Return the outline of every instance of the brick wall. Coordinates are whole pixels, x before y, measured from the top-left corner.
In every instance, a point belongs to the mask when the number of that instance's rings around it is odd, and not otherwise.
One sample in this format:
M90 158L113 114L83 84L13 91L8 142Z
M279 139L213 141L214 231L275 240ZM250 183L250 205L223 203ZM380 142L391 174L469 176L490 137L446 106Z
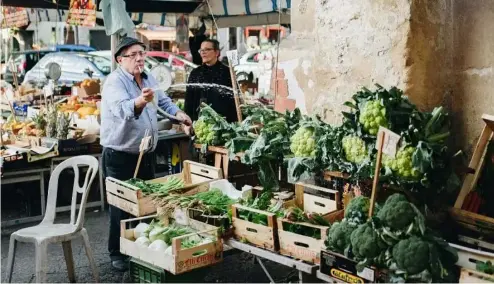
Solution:
M289 93L288 85L288 81L285 77L285 72L281 69L276 69L272 72L271 83L271 93L276 94L275 103L274 101L275 110L279 112L284 112L287 110L291 110L295 109L295 100L291 99L288 99Z

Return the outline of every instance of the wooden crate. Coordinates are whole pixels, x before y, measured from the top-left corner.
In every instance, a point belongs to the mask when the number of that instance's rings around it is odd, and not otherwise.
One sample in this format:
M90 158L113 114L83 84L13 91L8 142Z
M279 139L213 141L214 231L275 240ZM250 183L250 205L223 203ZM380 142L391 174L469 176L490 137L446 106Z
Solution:
M327 238L327 233L329 227L300 222L293 222L285 218L277 219L278 231L278 236L281 254L289 256L312 263L319 264L321 251L325 247L324 243ZM331 223L343 219L344 212L341 208L341 201L339 192L334 190L304 183L297 183L295 186L295 199L291 205L290 202L285 203L285 208L293 205L303 209L305 212L318 213ZM294 224L320 230L321 239L318 239L286 231L283 226L285 224ZM325 197L319 196L312 194L306 192L314 192L318 191L325 194Z
M487 147L489 143L494 143L494 116L485 114L481 117L485 123L485 125L478 141L476 147L469 165L470 172L466 175L460 192L454 206L450 211L451 215L456 221L460 225L466 228L480 233L483 235L494 236L494 218L467 211L462 209L463 202L468 194L475 189L483 167L486 154Z
M300 182L295 184L295 197L296 204L299 208L303 208L305 212L318 213L324 215L339 209L342 207L340 194L339 191L325 188L318 186Z
M493 283L494 281L494 275L485 274L478 271L463 268L462 267L460 276L459 283Z
M121 253L146 262L161 268L175 275L190 271L199 268L215 264L222 261L223 257L223 243L219 238L215 229L209 230L205 230L178 237L172 239L172 255L164 254L151 250L146 247L142 247L136 244L133 234L133 228L132 224L136 221L150 223L157 215L144 217L125 220L121 221L120 249ZM207 237L214 235L216 239L213 242L186 249L181 248L181 240L195 235L199 235ZM164 225L168 225L170 221L168 218L163 218ZM189 227L196 229L192 223Z
M146 196L140 189L123 181L107 176L106 181L107 199L108 203L126 212L138 217L152 214L157 212L156 206L154 205L150 196ZM189 194L193 194L205 189L208 190L210 181L223 178L222 173L220 169L190 161L184 161L184 169L182 173L151 180L148 182L155 183L161 183L172 177L180 178L184 180L185 185L180 191Z
M458 260L456 264L459 267L471 270L475 270L477 262L480 261L484 262L489 261L494 261L494 253L482 251L451 243L450 242L450 246L456 249L458 253Z
M272 251L277 251L279 246L277 240L277 231L276 214L265 211L253 209L248 207L237 204L233 204L232 207L232 218L233 234L237 239L246 241L261 248ZM238 210L243 210L264 215L267 219L267 225L258 224L239 218L239 214Z

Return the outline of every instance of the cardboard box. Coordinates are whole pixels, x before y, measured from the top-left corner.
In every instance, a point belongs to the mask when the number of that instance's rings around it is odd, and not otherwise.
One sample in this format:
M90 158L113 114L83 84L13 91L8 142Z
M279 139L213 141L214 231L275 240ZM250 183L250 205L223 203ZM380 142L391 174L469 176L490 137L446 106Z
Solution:
M86 85L85 83L84 85L84 81L72 87L72 94L73 96L77 96L82 99L85 98L99 94L101 89L101 86L99 81L93 80L91 84Z

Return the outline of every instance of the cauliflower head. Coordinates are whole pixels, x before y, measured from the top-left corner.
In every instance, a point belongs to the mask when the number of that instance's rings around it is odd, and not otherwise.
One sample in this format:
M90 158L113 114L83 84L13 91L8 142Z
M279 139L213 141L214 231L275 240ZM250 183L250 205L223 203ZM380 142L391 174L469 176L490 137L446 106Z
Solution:
M371 100L373 101L368 101L362 109L359 118L359 122L362 124L365 131L372 135L376 135L378 132L379 126L388 127L388 121L386 115L386 109L379 100Z
M350 239L351 233L357 228L346 221L341 222L336 222L332 224L328 232L327 246L331 249L336 251L342 254L346 248L350 245Z
M380 255L381 251L386 248L386 244L382 241L370 222L359 225L358 228L353 231L350 238L353 253L357 259L367 259L374 258Z
M385 154L383 156L383 165L390 168L395 174L404 179L409 180L415 180L419 179L422 175L418 168L413 167L413 162L412 158L414 153L416 149L415 147L408 147L401 149L397 152L395 159Z
M359 164L360 163L364 161L367 157L367 151L365 143L362 139L356 136L345 136L342 140L342 144L345 155L345 157L348 161Z
M405 271L411 275L417 274L423 271L429 267L429 257L431 250L435 248L427 242L416 236L411 237L400 241L393 247L392 252L393 259L394 259L398 268Z
M212 144L216 137L216 132L212 130L212 126L205 121L204 119L200 118L198 120L194 122L194 129L196 137L198 143L205 144Z
M315 157L316 153L316 145L315 132L313 128L309 127L300 127L290 139L291 142L290 147L291 152L297 157Z
M392 194L387 200L384 205L378 213L377 216L384 224L392 229L397 230L405 229L408 226L413 222L416 216L416 213L412 206L406 199L403 195L399 194Z

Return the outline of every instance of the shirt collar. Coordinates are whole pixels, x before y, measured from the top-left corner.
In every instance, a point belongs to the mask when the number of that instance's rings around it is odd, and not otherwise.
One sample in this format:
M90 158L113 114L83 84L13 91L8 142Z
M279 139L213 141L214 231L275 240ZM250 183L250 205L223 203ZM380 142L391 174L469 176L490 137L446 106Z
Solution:
M132 81L133 79L134 81L134 75L131 74L120 66L118 68L123 75L128 79ZM143 80L147 79L148 77L148 75L144 72L142 72L141 75Z

